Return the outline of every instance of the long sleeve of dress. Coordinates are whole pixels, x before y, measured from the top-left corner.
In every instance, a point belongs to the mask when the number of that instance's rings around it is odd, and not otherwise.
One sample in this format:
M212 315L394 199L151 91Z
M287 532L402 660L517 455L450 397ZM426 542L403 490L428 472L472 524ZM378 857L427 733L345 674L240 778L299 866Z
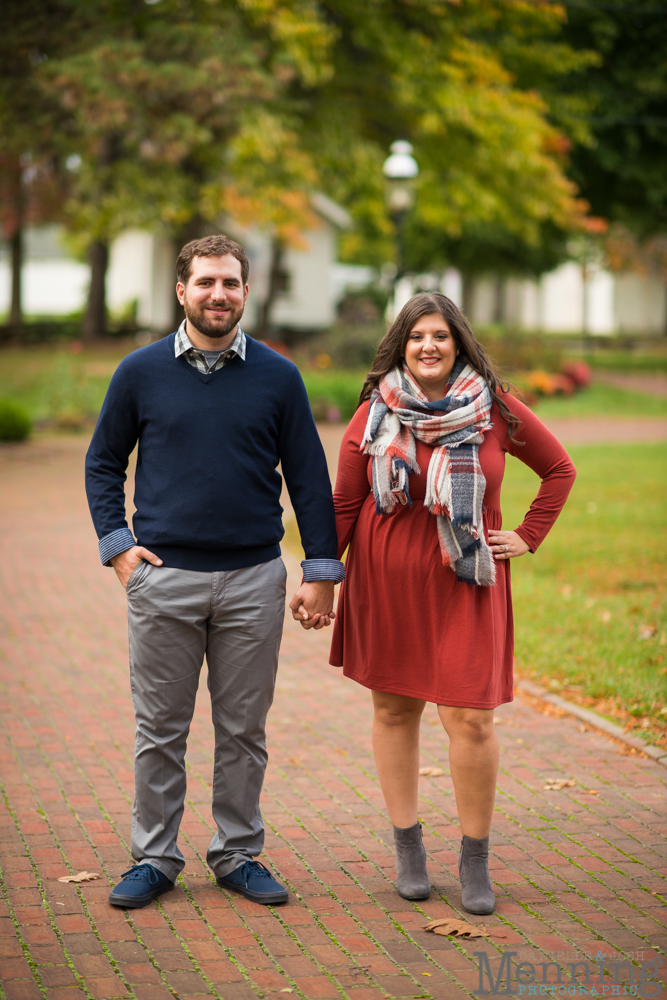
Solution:
M370 492L368 476L368 457L359 450L368 415L368 404L363 404L356 412L346 430L341 445L334 497L338 543L338 558L340 559L350 542L362 506Z
M576 477L576 470L567 452L557 439L530 409L512 396L506 394L504 399L510 409L522 421L522 425L515 434L517 440L526 443L518 445L505 436L504 449L532 469L542 480L538 493L521 523L515 530L528 545L531 551L535 552L553 526L567 499Z

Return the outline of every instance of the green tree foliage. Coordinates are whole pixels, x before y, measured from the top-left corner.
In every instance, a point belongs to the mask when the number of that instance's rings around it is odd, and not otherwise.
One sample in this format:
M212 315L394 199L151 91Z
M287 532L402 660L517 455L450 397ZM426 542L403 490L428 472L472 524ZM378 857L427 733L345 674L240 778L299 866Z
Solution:
M264 35L248 26L256 13L230 3L165 0L158 5L98 4L86 40L75 53L43 65L43 88L58 95L67 117L66 131L69 148L81 159L64 212L71 232L91 252L92 282L86 327L89 336L104 330L104 276L109 242L126 227L160 227L182 241L198 234L203 224L224 212L275 227L288 243L296 224L303 223L308 204L301 191L314 178L306 154L296 146L279 99L286 82L300 72L310 81L318 78L314 58L307 58L311 47L318 52L318 31L309 29L307 18L267 18L269 30ZM282 37L282 47L268 36L273 32Z
M665 17L667 10L662 0L619 0L612 4L580 4L568 6L563 38L577 50L593 49L600 55L597 63L574 71L563 84L569 93L577 93L586 100L585 116L591 132L591 141L574 147L571 157L571 173L595 214L625 227L641 240L667 230L667 36Z
M243 223L261 224L274 235L274 259L312 223L308 194L318 187L350 209L357 226L341 238L343 259L380 264L393 256L395 233L386 209L381 167L391 140L410 138L420 164L416 206L408 233L408 265L416 268L468 260L483 266L541 270L560 254L564 235L582 215L576 189L567 176L568 131L584 138L586 105L566 82L595 60L582 40L575 49L562 36L563 8L528 0L397 0L193 0L26 0L26 11L43 7L56 20L62 2L65 14L47 58L30 61L30 87L37 78L57 131L50 141L73 165L64 215L74 239L89 252L93 270L86 328L91 335L104 329L104 278L109 242L126 227L160 228L180 240L193 237L223 213Z
M306 147L316 151L321 172L331 193L350 206L358 227L342 240L346 259L381 262L392 256L393 231L385 210L381 166L391 140L403 136L412 142L421 167L408 249L408 265L422 268L426 247L430 265L450 261L458 240L478 242L483 231L493 231L487 258L494 247L514 243L516 258L538 249L546 233L567 231L581 213L574 186L566 175L567 138L549 119L552 104L565 121L580 109L577 101L561 93L560 81L567 73L591 61L590 52L575 53L560 37L563 9L516 0L470 0L455 3L448 0L380 0L369 6L346 0L322 0L323 17L337 29L331 52L333 74L316 92L300 90ZM543 98L537 87L551 93Z

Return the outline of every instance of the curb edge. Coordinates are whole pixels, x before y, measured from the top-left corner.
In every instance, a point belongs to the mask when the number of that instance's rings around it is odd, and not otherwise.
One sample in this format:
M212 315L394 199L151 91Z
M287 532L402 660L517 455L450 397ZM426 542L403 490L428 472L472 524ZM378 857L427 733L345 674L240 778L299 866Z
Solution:
M531 681L522 679L515 682L515 687L529 695L559 708L568 714L576 717L585 722L593 728L642 752L663 766L667 767L667 751L663 749L647 743L638 737L627 734L622 728L590 710L569 701L555 694L550 693L543 688Z

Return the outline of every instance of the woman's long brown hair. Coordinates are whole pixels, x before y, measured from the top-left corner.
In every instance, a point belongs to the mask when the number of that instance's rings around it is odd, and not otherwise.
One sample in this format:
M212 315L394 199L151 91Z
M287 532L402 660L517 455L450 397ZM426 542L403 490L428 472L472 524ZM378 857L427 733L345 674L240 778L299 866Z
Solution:
M452 334L458 351L484 379L508 426L509 438L515 443L520 444L513 435L521 424L520 419L512 413L500 394L509 392L509 385L504 385L496 373L492 362L484 347L477 341L466 318L458 307L448 298L439 292L424 292L416 295L405 305L381 342L372 367L363 384L358 405L369 399L381 379L393 369L401 365L409 335L417 321L424 315L440 314L447 323Z

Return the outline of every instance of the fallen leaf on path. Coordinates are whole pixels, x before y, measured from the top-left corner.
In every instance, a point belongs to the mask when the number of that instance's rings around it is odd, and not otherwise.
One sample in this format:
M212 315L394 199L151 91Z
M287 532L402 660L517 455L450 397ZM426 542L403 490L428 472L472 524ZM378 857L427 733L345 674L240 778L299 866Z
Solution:
M566 787L572 787L576 785L576 781L573 779L546 779L546 784L544 785L544 789L549 791L556 790L560 790Z
M424 776L437 777L442 776L446 773L442 769L435 767L424 767L419 769L419 775Z
M58 878L59 882L67 883L71 882L78 883L95 880L101 878L100 874L95 872L82 871L74 875L69 875Z
M599 794L597 790L593 789L588 789L587 792L588 794L595 795Z
M293 991L293 989L289 988L284 988L280 990L277 992L286 993L292 993Z
M435 920L426 925L423 925L423 929L427 931L431 931L439 935L448 935L467 938L488 937L489 935L485 928L480 928L461 920L446 917Z

